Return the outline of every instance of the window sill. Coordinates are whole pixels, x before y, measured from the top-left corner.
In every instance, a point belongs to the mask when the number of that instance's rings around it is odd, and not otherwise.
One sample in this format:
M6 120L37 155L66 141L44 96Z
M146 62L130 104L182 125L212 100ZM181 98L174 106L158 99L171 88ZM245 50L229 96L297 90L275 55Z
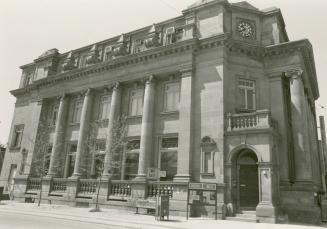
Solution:
M49 123L48 128L51 129L55 129L56 125L51 125L53 124L50 125Z
M131 115L127 116L127 119L137 119L142 118L142 115Z
M237 108L236 111L236 113L252 113L256 111L255 109L251 109Z
M69 123L69 126L79 126L81 124L79 123Z
M9 150L12 151L19 151L21 148L21 146L17 146L15 147L10 147Z
M214 176L214 172L200 172L200 175L205 176Z
M177 114L175 115L179 114L179 111L177 110L173 111L164 111L160 112L160 115L174 115Z
M109 121L109 119L99 119L94 121L97 123L102 124L107 124Z

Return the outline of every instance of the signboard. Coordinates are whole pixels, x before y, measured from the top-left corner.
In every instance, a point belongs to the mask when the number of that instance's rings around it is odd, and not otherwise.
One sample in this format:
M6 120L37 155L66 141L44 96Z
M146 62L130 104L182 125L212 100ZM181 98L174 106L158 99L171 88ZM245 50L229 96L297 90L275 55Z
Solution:
M201 206L214 206L215 208L215 218L217 221L217 184L209 183L189 183L188 187L187 204L187 214L186 216L188 220L190 206L194 205Z
M149 168L148 171L147 178L152 179L158 179L158 174L159 174L158 170L159 172L158 168ZM160 171L160 177L166 177L166 171Z
M163 220L166 215L168 221L169 219L169 196L167 195L161 195L159 198L158 202L157 211L157 219L159 220Z
M148 171L147 178L152 179L157 179L158 175L157 177L157 173L158 169L156 168L148 168Z

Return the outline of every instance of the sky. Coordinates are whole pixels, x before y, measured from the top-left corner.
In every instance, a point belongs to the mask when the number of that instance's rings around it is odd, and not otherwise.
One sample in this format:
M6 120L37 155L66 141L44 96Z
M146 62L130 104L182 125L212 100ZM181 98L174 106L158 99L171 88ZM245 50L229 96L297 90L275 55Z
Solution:
M31 62L44 52L52 48L57 48L61 53L100 41L127 32L181 15L181 11L197 0L0 0L0 132L0 143L7 143L13 114L15 99L8 91L18 88L21 73L20 66ZM327 15L327 0L248 0L249 3L260 9L276 6L282 10L283 15L290 40L296 40L308 38L313 45L317 73L320 92L320 97L317 103L317 115L327 115L327 70L326 66L327 58L327 33L326 29ZM238 2L241 0L230 0L230 2ZM319 107L324 105L325 109Z

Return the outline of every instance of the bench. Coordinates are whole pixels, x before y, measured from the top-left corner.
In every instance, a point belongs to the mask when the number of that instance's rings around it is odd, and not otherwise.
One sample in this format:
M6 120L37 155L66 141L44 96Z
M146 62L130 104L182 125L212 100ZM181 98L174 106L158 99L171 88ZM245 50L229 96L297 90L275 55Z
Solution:
M152 211L156 211L156 202L151 201L147 200L137 200L136 203L136 207L135 205L136 210L136 214L139 214L139 210L140 208L142 209L146 209L148 215L150 210Z

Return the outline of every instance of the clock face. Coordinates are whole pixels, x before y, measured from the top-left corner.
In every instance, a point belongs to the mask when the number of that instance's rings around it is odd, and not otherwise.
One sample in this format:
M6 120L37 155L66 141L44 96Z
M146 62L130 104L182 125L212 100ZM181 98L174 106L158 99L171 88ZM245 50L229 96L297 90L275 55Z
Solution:
M254 29L252 25L250 23L246 22L240 22L237 27L237 29L241 36L245 38L249 38L253 37L254 33Z

